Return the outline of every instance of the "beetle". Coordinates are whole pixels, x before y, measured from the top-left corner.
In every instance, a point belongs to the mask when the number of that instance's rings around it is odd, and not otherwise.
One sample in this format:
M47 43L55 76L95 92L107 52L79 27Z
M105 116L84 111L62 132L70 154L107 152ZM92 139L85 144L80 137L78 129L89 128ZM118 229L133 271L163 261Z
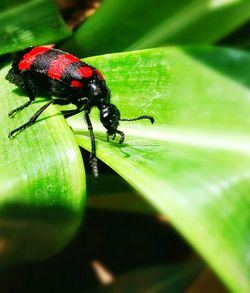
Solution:
M44 46L30 47L16 54L11 67L6 77L7 80L25 91L29 100L22 105L9 112L9 117L14 117L16 113L27 107L35 100L36 96L41 95L47 96L48 100L27 122L13 130L8 135L9 138L13 138L19 133L28 127L34 124L43 111L51 104L56 104L63 105L72 104L76 106L74 110L62 111L63 116L66 118L83 111L90 135L91 143L91 151L89 159L90 164L94 177L98 177L98 171L95 140L92 124L89 115L91 110L94 106L98 108L100 112L100 120L107 131L107 141L111 135L114 140L118 133L120 136L119 144L123 143L125 136L123 132L117 129L119 125L119 121L132 121L144 119L149 119L153 125L155 119L151 116L145 115L130 119L121 119L119 110L114 104L110 103L111 93L101 72L96 68L82 61L78 58L71 54L58 49Z

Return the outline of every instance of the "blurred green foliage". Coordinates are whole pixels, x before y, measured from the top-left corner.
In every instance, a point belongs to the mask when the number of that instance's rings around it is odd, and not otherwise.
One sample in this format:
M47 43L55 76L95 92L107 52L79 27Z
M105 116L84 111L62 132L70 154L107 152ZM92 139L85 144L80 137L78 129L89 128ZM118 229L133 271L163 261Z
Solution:
M94 110L92 114L97 141L97 156L125 178L141 195L145 205L140 205L140 201L126 201L126 197L109 193L113 186L107 182L115 182L118 175L112 175L112 181L107 180L103 194L93 198L92 207L161 214L168 218L172 224L214 270L230 290L237 292L248 292L250 287L248 258L249 250L249 178L249 82L250 56L248 52L215 48L217 44L249 49L249 32L250 0L204 0L170 1L136 0L130 3L124 0L104 0L93 15L86 20L72 33L65 24L54 1L47 0L1 1L0 25L0 55L11 53L30 46L55 43L60 47L76 54L81 57L108 54L86 59L102 71L112 91L112 100L120 109L123 117L134 117L144 113L154 115L157 123L151 127L145 122L128 125L122 122L121 127L126 133L126 142L119 146L116 141L107 143L104 130L98 121L98 113ZM81 116L67 120L75 132L75 137L54 106L48 109L37 123L12 141L8 141L7 134L14 126L27 119L43 101L36 103L18 115L11 122L6 113L26 99L25 95L3 79L10 65L1 68L1 103L0 192L1 196L0 217L0 255L2 267L43 258L56 252L71 240L81 220L86 189L84 171L77 143L89 150L90 146L88 132ZM136 51L134 50L173 45L178 47ZM11 59L6 55L1 57L5 64ZM121 202L113 205L114 199Z

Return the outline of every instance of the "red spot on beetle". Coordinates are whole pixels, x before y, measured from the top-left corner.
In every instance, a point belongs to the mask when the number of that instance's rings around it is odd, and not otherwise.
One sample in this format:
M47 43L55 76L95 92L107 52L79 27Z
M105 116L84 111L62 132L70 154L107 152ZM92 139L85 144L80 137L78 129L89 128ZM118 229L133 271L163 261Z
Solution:
M50 67L47 74L50 77L54 79L60 80L66 67L75 62L80 62L80 60L76 57L70 54L66 53L65 54L59 55L58 56L56 59L51 62Z
M95 69L95 70L99 77L103 80L105 79L101 72L97 69Z
M45 47L35 47L25 54L24 53L23 59L19 62L18 66L19 70L27 70L31 67L38 55L40 55L46 52L47 51L51 50L51 48Z
M73 87L82 88L84 87L84 84L81 82L76 80L72 80L71 82L71 86Z
M93 71L90 67L86 66L83 66L79 68L78 71L80 75L84 78L89 78L93 75Z

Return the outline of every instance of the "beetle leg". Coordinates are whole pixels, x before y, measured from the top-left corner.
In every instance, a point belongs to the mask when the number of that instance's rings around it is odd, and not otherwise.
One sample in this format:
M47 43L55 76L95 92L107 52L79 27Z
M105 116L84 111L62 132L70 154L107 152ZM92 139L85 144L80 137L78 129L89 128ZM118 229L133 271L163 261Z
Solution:
M15 129L8 134L8 137L11 138L12 138L19 133L28 127L32 125L36 122L37 119L41 114L49 105L53 103L53 100L51 100L48 102L39 109L27 122L20 126Z
M91 151L89 159L90 165L92 169L93 174L95 178L98 178L98 167L96 155L96 150L95 139L94 135L93 128L89 115L89 113L86 109L85 112L85 118L88 128L90 134L91 144Z
M26 102L22 105L16 108L8 113L9 117L13 118L15 114L20 111L27 107L35 100L35 96L32 90L30 85L29 80L26 75L24 71L21 75L23 80L24 86L24 88L30 100Z
M68 118L83 111L84 110L88 112L89 110L87 111L85 108L85 103L74 103L74 106L75 104L77 108L76 109L68 110L64 110L60 112L63 114L64 118Z
M64 117L64 118L68 118L84 110L79 111L78 109L73 109L75 110L69 110L61 111L61 112Z

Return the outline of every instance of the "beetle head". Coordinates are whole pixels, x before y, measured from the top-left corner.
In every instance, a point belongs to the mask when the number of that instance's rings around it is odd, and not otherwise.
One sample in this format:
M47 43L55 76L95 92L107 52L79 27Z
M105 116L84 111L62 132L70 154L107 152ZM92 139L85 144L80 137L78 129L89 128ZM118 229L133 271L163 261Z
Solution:
M117 130L119 123L120 117L120 113L116 106L112 104L103 104L99 107L100 113L100 119L103 125L107 130L107 136L113 136L113 140L118 132L118 135L119 133L121 137L120 142L121 144L124 140L124 135L122 131Z

